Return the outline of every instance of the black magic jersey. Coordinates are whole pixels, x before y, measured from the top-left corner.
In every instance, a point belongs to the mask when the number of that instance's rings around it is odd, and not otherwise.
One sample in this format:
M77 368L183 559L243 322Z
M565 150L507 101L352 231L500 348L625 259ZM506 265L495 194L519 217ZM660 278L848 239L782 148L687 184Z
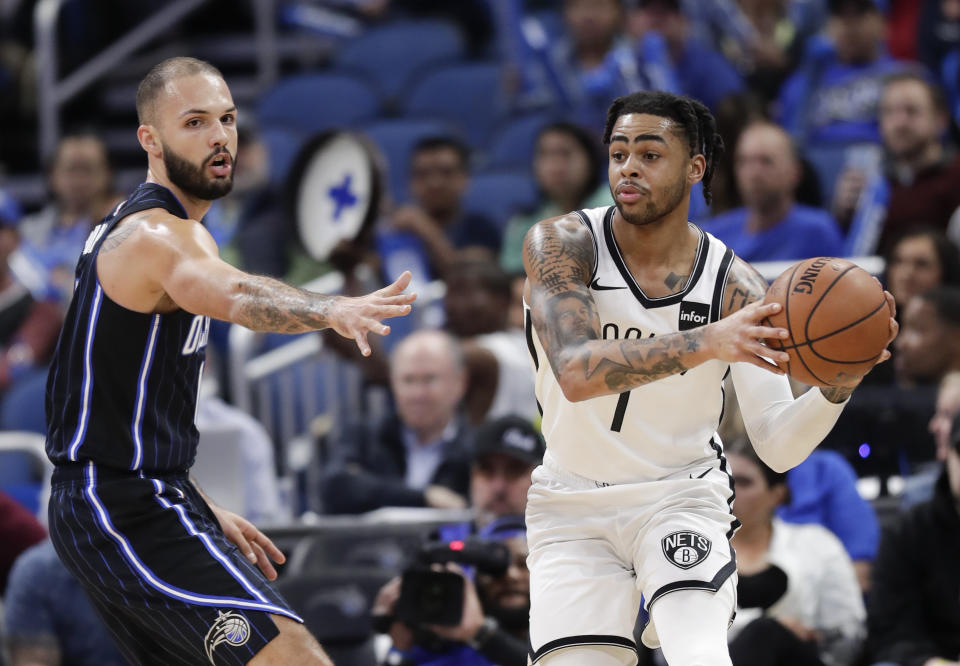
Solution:
M46 447L48 456L55 464L89 460L106 467L153 472L186 470L194 460L199 433L194 425L199 381L203 369L210 318L177 310L168 314L136 313L117 304L105 294L97 276L96 261L101 245L118 222L130 214L159 207L180 218L188 218L181 204L167 188L153 183L143 183L90 233L77 266L74 295L56 349L47 382L46 405L48 428Z

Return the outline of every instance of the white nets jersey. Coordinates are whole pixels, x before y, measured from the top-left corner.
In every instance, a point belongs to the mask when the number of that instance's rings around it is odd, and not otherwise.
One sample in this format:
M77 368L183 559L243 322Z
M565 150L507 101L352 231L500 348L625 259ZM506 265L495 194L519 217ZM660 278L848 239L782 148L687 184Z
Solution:
M542 428L549 454L562 468L602 483L624 483L662 479L708 461L716 462L720 451L715 433L723 412L723 379L730 365L717 359L618 395L602 396L575 403L565 399L532 324L529 306L525 304L527 340L536 373L536 393L542 412ZM683 331L718 320L726 278L734 255L720 240L697 228L700 238L692 274L681 292L662 298L647 298L629 271L612 233L613 206L577 211L592 233L596 254L596 268L589 287L597 307L603 339L645 338Z

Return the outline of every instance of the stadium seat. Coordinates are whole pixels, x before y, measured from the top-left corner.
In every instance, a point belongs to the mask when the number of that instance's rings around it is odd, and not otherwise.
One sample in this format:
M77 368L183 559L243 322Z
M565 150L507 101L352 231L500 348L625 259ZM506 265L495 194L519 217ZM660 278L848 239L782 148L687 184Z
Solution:
M21 377L7 390L0 408L0 430L25 431L42 434L46 433L45 403L47 372L46 368L33 370L28 374Z
M477 150L482 148L506 110L506 100L502 88L501 68L495 63L468 63L448 65L427 71L412 86L403 106L404 116L443 119L459 128L470 146Z
M286 78L264 94L258 107L258 117L262 128L277 126L309 134L320 132L328 129L353 126L364 122L377 115L380 105L378 95L366 81L359 77L338 73L325 74L304 74Z
M335 59L337 69L361 74L375 85L385 100L395 100L415 73L429 65L450 63L460 60L464 54L463 36L453 25L442 21L433 20L429 21L402 21L375 28L344 44Z
M498 170L473 175L464 203L465 210L484 214L501 227L504 228L512 215L520 211L531 208L536 205L538 197L536 184L528 170Z
M45 488L49 483L52 472L52 465L46 456L44 446L45 436L32 432L10 431L0 433L0 489L15 499L35 515L45 514L46 506L42 500Z
M324 573L306 576L288 575L280 578L276 585L278 590L304 620L306 626L322 645L337 666L368 666L375 663L373 643L373 628L371 622L371 607L378 591L393 575L383 571L359 569L327 569Z
M301 148L304 144L304 133L282 127L267 127L262 130L261 138L268 151L270 178L272 182L278 185L284 185L288 173Z
M530 169L532 162L536 138L541 128L556 119L552 113L537 113L517 117L508 121L497 129L491 142L491 147L487 156L486 168L507 168Z
M376 122L364 128L364 132L376 145L385 157L388 169L387 180L391 196L395 202L402 203L409 199L408 183L409 179L409 164L412 150L417 142L427 137L457 135L450 126L442 122L416 119L398 119Z

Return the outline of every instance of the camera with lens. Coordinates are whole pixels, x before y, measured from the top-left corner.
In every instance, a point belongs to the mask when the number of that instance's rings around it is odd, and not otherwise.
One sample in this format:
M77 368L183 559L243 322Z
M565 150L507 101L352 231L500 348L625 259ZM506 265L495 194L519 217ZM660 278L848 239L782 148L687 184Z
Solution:
M473 537L449 542L429 542L423 546L415 564L403 572L400 595L395 610L395 618L413 627L425 625L456 626L461 622L464 601L465 581L464 576L452 571L438 569L437 564L455 563L471 567L478 572L497 577L504 576L510 566L511 554L507 546L500 541L493 541Z

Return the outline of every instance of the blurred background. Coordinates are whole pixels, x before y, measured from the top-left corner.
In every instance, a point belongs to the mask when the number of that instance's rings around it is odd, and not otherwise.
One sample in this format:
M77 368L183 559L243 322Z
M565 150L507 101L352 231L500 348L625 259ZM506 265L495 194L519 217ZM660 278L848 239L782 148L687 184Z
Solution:
M840 619L822 611L829 590L843 587L819 578L829 546L809 545L812 568L783 563L789 580L816 590L813 601L791 607L785 591L753 608L808 648L810 664L955 663L960 656L960 593L940 606L924 596L946 593L910 578L913 601L881 589L895 560L879 558L884 526L894 553L903 527L937 502L960 398L960 159L955 149L960 111L960 0L55 0L0 0L0 516L0 594L12 566L0 658L22 666L29 651L46 645L48 663L105 664L115 657L94 645L97 627L65 625L53 616L84 602L68 581L52 586L58 563L45 543L44 387L46 367L73 289L73 267L91 228L145 178L145 160L136 138L135 87L152 65L180 54L208 60L222 71L241 112L235 189L204 218L228 262L328 293L362 294L413 270L419 304L365 360L337 335L268 336L219 322L213 325L197 423L202 437L194 474L212 498L264 526L289 556L279 585L340 664L525 664L523 513L526 488L542 447L521 305L523 236L536 221L577 209L611 205L601 133L607 108L618 95L655 88L696 97L710 107L725 142L708 207L698 186L691 194L690 218L756 266L770 282L795 260L817 255L848 256L881 279L896 298L901 329L892 360L869 374L822 447L784 480L753 478L770 493L758 524L817 525L839 544L855 585ZM424 564L460 558L443 545L476 538L483 555L466 557L467 593L479 593L486 616L515 641L505 653L473 644L476 622L438 636L393 619L399 592L394 577ZM746 440L731 385L720 436L732 444ZM343 211L356 217L355 231L321 250L311 242L335 228ZM908 616L914 602L926 610L903 636L887 630L887 613ZM318 187L306 166L326 155L330 182ZM956 554L960 520L932 548ZM303 204L303 188L316 192L317 206ZM484 574L490 550L502 559Z

